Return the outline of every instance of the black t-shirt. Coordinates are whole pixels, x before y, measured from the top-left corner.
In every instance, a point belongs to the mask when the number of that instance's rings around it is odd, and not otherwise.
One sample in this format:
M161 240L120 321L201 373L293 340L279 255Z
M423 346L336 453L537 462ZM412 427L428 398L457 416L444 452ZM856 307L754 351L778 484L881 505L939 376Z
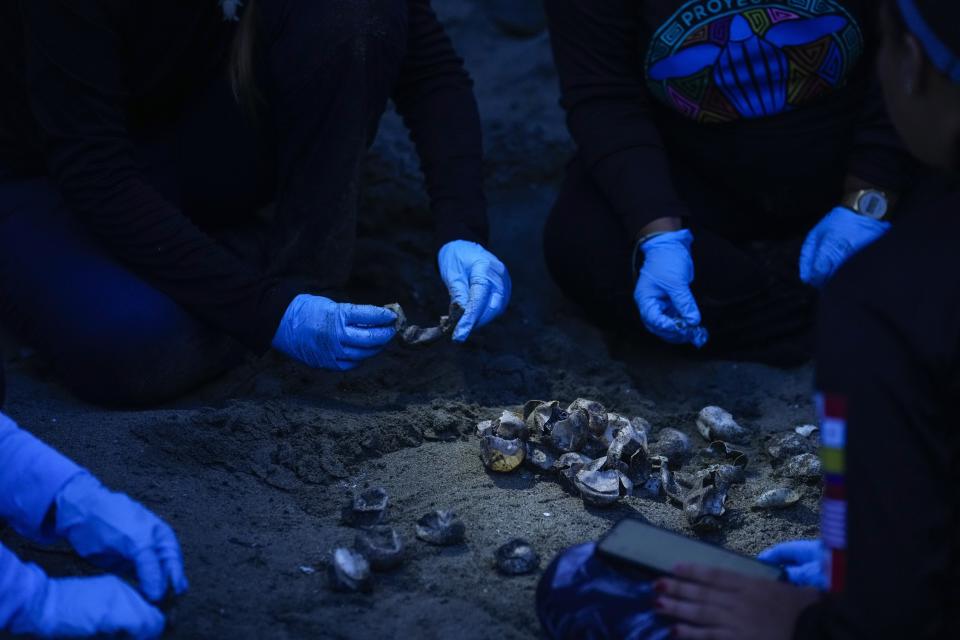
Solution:
M188 98L224 72L237 23L225 22L217 0L0 0L0 86L4 87L0 115L0 174L51 175L70 208L111 254L198 317L257 350L266 350L292 297L301 291L291 280L264 275L223 248L145 181L134 158L132 136L175 121ZM392 96L410 129L420 155L437 222L438 242L465 239L483 242L486 238L486 206L482 190L480 125L471 82L427 0L407 0L407 52ZM311 180L285 179L290 189L311 189ZM292 158L293 170L308 176L313 169ZM287 201L310 202L309 194L286 194ZM309 238L310 246L323 246L324 238ZM285 133L309 139L312 131Z
M672 187L671 167L681 166L700 175L712 187L746 201L771 200L773 208L790 208L792 200L804 200L807 191L830 189L831 206L840 200L842 180L847 173L888 189L902 188L907 160L886 117L873 76L877 2L867 0L546 0L552 42L570 131L587 168L632 233L657 217L688 215L682 196Z
M828 498L832 494L839 507L824 511L824 537L829 546L846 546L846 567L835 574L845 582L842 593L831 594L802 614L794 637L798 639L953 638L960 599L960 431L956 409L960 396L960 233L960 196L958 192L896 226L889 234L853 258L828 286L822 303L816 379L817 387L844 416L832 416L846 422L845 444L825 460Z
M83 91L85 85L117 103L123 126L133 131L173 121L185 99L214 78L226 62L236 23L225 21L216 2L125 2L121 0L0 0L0 72L5 94L0 113L0 164L20 171L45 171L47 167L41 132L51 110L69 112L67 105L94 99L93 91ZM76 84L64 89L73 91L70 102L51 104L46 84L63 83L55 74L70 77Z

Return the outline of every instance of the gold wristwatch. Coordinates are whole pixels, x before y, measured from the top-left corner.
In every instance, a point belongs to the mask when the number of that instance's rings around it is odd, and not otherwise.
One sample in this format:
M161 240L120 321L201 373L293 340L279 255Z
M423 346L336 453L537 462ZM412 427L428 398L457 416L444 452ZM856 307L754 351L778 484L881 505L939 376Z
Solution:
M890 212L890 207L888 195L885 192L874 189L866 189L858 191L851 192L844 197L842 204L856 213L875 220L887 220Z

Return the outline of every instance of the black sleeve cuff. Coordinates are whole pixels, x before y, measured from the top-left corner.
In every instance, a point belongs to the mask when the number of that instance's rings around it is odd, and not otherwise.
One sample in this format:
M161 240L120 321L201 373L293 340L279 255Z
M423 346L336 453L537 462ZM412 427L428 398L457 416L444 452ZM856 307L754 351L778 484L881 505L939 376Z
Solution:
M672 178L667 164L663 159L662 150L655 148L638 147L613 154L586 168L588 172L610 203L621 220L631 240L639 238L643 229L654 220L667 217L688 218L689 211L672 186Z
M901 193L908 189L916 179L917 171L917 165L904 151L878 146L866 146L855 149L848 163L848 172L855 177L886 190L897 193Z
M486 206L485 202L474 202L466 203L446 202L441 205L434 205L435 229L435 246L437 250L445 244L454 240L467 240L486 246L489 240L489 226Z
M305 292L291 281L283 280L278 280L273 286L267 287L260 301L256 315L247 334L238 337L244 344L258 355L266 353L271 347L281 320L293 299L298 295Z

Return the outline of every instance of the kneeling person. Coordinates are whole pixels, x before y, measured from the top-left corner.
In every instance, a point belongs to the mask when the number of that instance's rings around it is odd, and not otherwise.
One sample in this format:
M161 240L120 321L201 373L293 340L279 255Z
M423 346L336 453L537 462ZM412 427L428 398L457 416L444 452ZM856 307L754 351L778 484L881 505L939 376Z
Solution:
M848 257L888 231L890 216L904 208L911 164L886 116L873 72L877 39L875 2L864 0L829 0L807 3L768 0L735 3L694 0L595 2L588 0L546 0L551 37L569 129L577 148L545 230L545 251L552 278L599 323L616 328L643 328L667 343L690 343L717 356L791 364L810 357L817 290Z

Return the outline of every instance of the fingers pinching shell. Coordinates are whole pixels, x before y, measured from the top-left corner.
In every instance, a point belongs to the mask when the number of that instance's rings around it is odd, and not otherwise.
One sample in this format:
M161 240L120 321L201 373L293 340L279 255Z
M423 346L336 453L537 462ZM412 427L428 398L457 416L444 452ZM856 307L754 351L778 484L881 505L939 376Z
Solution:
M343 336L340 343L346 347L352 347L365 349L382 347L391 341L396 334L396 330L393 326L387 327L366 327L346 326L343 330Z
M464 314L453 333L453 340L457 342L464 342L469 336L473 329L477 325L488 306L494 289L493 283L485 275L485 270L483 266L475 267L482 270L480 274L472 273L470 279L469 297Z
M371 348L366 348L346 346L341 346L338 355L341 360L359 363L365 360L373 357L379 354L383 349L379 347Z
M136 572L141 592L151 601L160 601L167 592L167 583L160 559L153 546L140 551L135 558Z
M176 595L181 595L188 589L189 583L185 574L182 552L176 535L171 527L164 523L156 529L154 537L161 563L166 579Z
M395 313L383 307L368 305L358 305L348 304L344 306L345 325L355 327L390 327L395 323L397 318Z

